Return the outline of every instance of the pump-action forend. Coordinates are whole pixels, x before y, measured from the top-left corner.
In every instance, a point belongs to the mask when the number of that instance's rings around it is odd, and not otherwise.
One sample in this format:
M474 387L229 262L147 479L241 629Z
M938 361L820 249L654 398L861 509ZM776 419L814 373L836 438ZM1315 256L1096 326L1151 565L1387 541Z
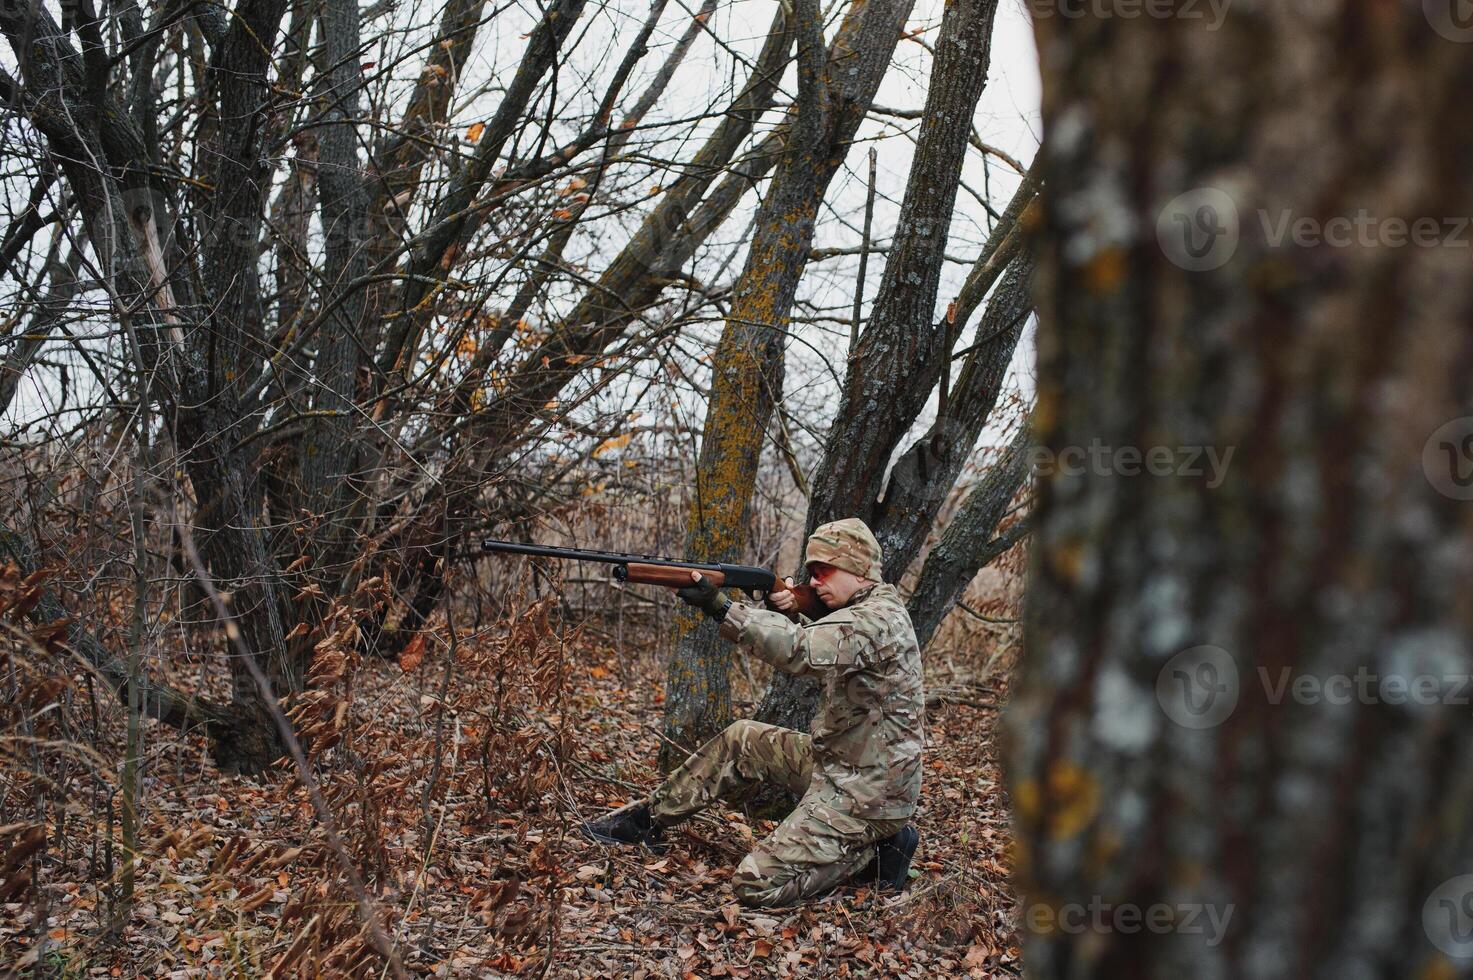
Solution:
M755 566L694 562L655 556L523 544L487 538L482 540L481 551L612 564L614 579L624 582L657 585L677 589L692 585L691 571L697 571L718 587L739 589L756 597L791 591L799 598L798 611L812 619L820 618L830 611L810 585L789 586L772 571Z

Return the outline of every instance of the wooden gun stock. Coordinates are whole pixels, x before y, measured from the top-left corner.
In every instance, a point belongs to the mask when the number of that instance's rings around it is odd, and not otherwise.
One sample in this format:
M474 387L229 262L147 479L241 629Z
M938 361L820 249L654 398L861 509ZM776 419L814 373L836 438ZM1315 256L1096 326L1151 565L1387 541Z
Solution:
M782 579L778 579L771 596L786 591L792 592L798 599L797 612L815 620L823 617L831 611L823 602L811 585L795 584L790 587Z
M631 562L625 565L621 577L625 582L654 585L678 589L692 585L691 572L698 571L709 581L719 587L726 586L726 577L722 572L709 569ZM790 591L798 598L799 604L796 612L817 620L831 611L821 600L811 585L795 585L790 587L780 578L774 575L773 584L768 596Z

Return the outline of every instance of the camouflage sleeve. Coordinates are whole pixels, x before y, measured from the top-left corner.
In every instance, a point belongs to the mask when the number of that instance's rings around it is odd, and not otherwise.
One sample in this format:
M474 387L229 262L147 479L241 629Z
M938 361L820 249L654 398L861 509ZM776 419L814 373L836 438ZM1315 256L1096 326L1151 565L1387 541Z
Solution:
M797 624L783 614L736 602L728 611L720 627L721 635L746 648L753 654L778 669L795 674L819 675L828 670L857 663L863 656L869 642L852 617L842 611L834 613L819 621L807 620Z

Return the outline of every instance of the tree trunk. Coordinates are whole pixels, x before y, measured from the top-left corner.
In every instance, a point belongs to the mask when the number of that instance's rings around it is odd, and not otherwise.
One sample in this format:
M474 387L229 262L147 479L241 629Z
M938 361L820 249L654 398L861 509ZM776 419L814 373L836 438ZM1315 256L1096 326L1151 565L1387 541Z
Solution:
M357 0L324 0L319 20L327 72L321 80L323 112L320 119L318 179L324 242L323 297L343 297L321 328L314 366L313 408L320 414L313 418L303 441L300 478L301 505L325 514L324 528L315 533L317 563L331 566L339 559L343 538L352 529L340 527L342 509L348 506L349 478L358 476L352 407L367 306L367 290L349 286L367 272L370 200L359 159L361 86L359 12Z
M855 516L871 525L886 552L886 577L896 580L907 564L892 561L890 535L881 522L878 501L890 458L919 415L951 355L951 346L971 310L957 311L963 323L935 322L941 269L972 118L985 85L997 0L967 0L946 6L918 144L892 248L869 321L850 360L840 403L813 484L804 537L825 522ZM932 497L931 506L908 516L926 529L973 446L1000 389L1001 370L973 373L976 402L949 406L972 408L970 415L939 416L934 427L902 461L921 465L900 471L921 481L908 489L915 498ZM808 678L776 673L755 715L760 721L806 731L817 703L817 686ZM1027 307L1027 268L1021 269L1006 304L1019 306L986 353L1004 369L1016 344ZM1025 183L1007 226L999 226L983 255L994 259L1004 247L1016 253L1013 223L1035 191L1031 181Z
M828 56L824 55L817 3L797 4L800 88L798 105L790 115L789 141L756 216L747 261L734 291L732 308L713 358L713 380L696 474L696 500L686 540L686 555L706 561L735 561L742 553L758 463L773 405L781 395L787 320L812 244L814 216L885 73L912 0L875 0L853 7ZM659 764L666 771L730 722L729 650L709 625L696 629L696 618L683 610L676 618L674 653L667 672L664 731Z
M1023 659L1005 725L1029 977L1274 977L1451 976L1466 973L1473 841L1473 731L1463 689L1473 663L1473 532L1466 475L1473 422L1473 266L1452 237L1473 210L1473 48L1455 42L1446 10L1418 4L1273 1L1236 9L1212 32L1199 20L1042 16L1036 23L1044 75L1044 196L1040 253L1037 437L1042 447Z
M915 588L906 603L920 647L924 650L942 621L954 606L961 593L985 565L1007 549L993 546L996 527L1026 477L1029 458L1030 433L1025 426L1007 448L1002 456L973 487L926 560Z

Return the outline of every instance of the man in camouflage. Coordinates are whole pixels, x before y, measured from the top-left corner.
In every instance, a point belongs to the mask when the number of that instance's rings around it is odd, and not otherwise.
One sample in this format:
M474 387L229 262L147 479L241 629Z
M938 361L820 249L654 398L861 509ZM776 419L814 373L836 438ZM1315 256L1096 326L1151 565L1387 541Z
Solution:
M733 878L735 894L745 905L782 906L810 898L851 877L897 889L903 886L920 835L909 822L918 800L922 772L924 698L919 650L913 627L897 588L881 580L881 551L873 534L861 520L845 519L820 526L808 540L805 556L816 590L833 612L816 621L800 616L789 619L796 601L790 592L769 597L777 612L733 601L700 577L679 596L720 622L720 634L780 670L815 677L821 685L821 699L809 734L747 720L737 721L699 748L648 797L581 827L586 835L601 842L659 845L663 829L722 799L736 800L761 783L777 783L802 797L793 811L741 861Z

